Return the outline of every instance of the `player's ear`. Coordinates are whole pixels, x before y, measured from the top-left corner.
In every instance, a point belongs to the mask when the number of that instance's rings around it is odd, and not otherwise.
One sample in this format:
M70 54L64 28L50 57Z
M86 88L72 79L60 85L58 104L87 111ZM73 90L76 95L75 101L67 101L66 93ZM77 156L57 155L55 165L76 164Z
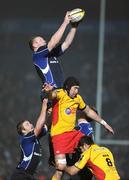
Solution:
M87 144L85 142L83 146L85 150L88 150L90 146Z
M22 134L26 134L26 132L23 128L22 133Z

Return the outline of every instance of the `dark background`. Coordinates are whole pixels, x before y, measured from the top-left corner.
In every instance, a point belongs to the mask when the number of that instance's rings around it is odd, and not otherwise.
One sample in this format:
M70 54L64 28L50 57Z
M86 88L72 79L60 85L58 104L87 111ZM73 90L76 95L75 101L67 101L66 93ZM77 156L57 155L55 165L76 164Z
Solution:
M40 93L41 84L32 63L31 54L28 45L28 41L31 36L39 34L49 40L52 34L56 31L63 20L66 11L79 7L86 10L86 15L82 23L79 25L77 34L71 47L61 59L61 63L66 77L70 75L74 75L80 80L81 84L80 94L82 95L88 104L95 106L96 102L97 67L98 55L99 20L100 10L100 1L86 0L87 1L71 0L63 0L48 1L39 0L35 1L26 0L18 1L14 0L10 1L6 0L1 2L0 9L0 55L1 59L0 72L0 147L0 176L8 180L19 159L20 152L16 130L16 124L22 119L28 119L35 123L39 113L41 104L39 95ZM106 19L105 30L104 53L103 85L102 106L102 115L113 127L115 131L115 135L113 136L109 134L102 128L101 139L123 140L127 140L129 136L129 125L128 121L129 117L129 48L129 0L107 0L106 5ZM129 146L117 145L106 145L113 153L116 161L116 165L122 180L129 180L129 173L128 169L129 165L129 160L128 156L129 150ZM47 175L47 179L50 179L54 169L48 167L47 161L49 157L47 136L42 139L43 154L42 161L39 167L37 176L41 174Z

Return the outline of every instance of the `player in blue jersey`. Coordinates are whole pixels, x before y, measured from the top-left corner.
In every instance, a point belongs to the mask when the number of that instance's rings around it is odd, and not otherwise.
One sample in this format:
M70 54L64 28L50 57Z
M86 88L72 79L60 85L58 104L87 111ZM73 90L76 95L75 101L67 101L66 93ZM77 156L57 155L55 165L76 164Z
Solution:
M57 58L60 56L68 49L72 42L76 33L78 24L77 23L73 23L73 24L70 23L70 19L69 12L66 13L66 14L63 22L59 28L47 43L43 37L39 36L37 36L33 38L29 41L29 45L31 49L33 52L33 63L41 80L43 84L46 83L50 83L54 88L58 88L63 86L64 77L63 74L62 69L59 62ZM60 43L62 37L66 29L69 24L71 25L70 31L68 33L64 41L65 42ZM42 98L44 98L44 93L42 93Z
M71 24L71 27L64 41L61 44L60 42L67 27L70 23L70 19L69 12L66 13L66 14L63 22L59 28L54 34L48 42L47 44L46 40L43 37L39 36L34 37L29 41L29 45L31 49L33 52L32 57L33 55L33 63L42 82L42 84L49 83L55 88L58 88L63 86L64 78L63 72L60 64L58 60L59 59L58 57L62 55L68 49L72 42L76 33L78 24L76 23ZM51 103L49 100L48 107L48 113L51 113ZM45 92L42 92L41 90L41 99L42 99L46 96Z
M37 121L35 127L32 125L30 121L26 120L20 121L17 125L17 131L19 135L19 139L21 151L21 157L20 161L17 166L12 176L11 175L11 180L35 180L34 175L35 172L40 161L41 155L41 148L40 141L39 141L42 136L46 134L47 130L47 126L43 123L45 123L46 115L47 103L47 99L44 99L42 105L41 111Z

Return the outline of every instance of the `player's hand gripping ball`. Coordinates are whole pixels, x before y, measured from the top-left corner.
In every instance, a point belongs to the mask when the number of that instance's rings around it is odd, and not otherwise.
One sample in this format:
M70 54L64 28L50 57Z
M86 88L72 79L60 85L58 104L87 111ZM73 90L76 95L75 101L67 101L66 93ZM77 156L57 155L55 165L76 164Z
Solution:
M71 19L71 23L73 23L80 22L83 18L85 14L85 11L84 10L80 8L76 8L76 9L71 10L69 14L69 15Z

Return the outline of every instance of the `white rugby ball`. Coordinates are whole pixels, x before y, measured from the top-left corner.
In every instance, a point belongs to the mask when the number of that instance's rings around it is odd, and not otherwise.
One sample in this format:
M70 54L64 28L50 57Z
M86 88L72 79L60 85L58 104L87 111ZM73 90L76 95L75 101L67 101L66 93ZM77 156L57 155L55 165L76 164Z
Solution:
M83 18L85 14L85 11L84 10L80 8L76 8L76 9L71 10L69 14L71 18L71 21L72 23L81 21Z

